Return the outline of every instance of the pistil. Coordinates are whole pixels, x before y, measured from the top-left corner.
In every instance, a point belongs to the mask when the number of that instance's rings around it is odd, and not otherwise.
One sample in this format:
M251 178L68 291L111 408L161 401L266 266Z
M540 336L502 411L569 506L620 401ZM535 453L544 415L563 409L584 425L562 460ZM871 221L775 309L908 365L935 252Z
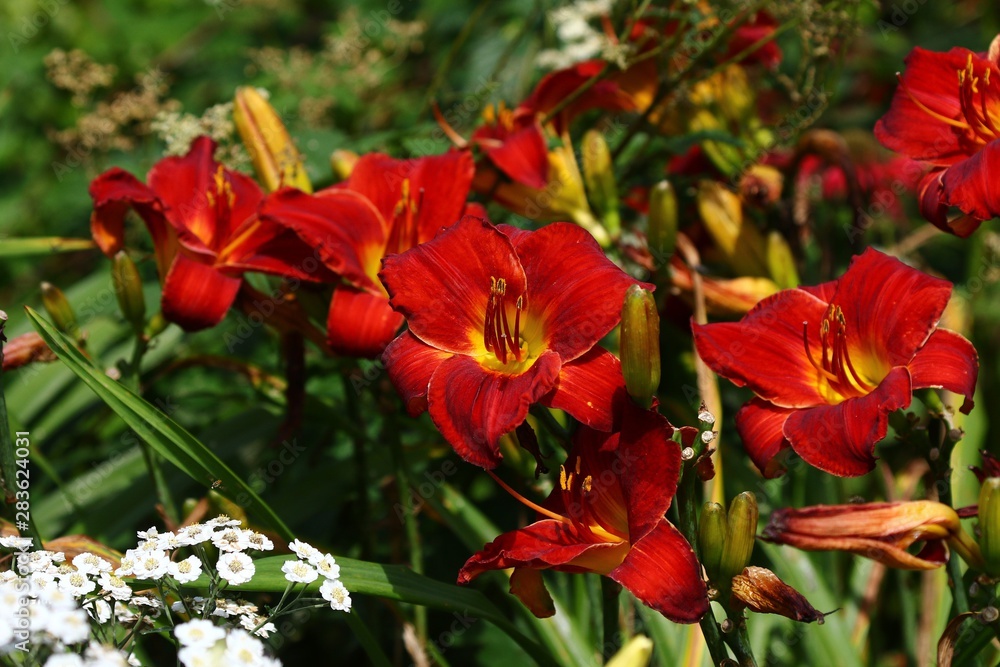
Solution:
M386 248L387 253L401 253L417 245L419 232L417 224L417 214L421 206L424 193L422 188L417 194L417 200L413 198L409 179L403 179L401 197L394 207L393 217L390 223L390 230Z

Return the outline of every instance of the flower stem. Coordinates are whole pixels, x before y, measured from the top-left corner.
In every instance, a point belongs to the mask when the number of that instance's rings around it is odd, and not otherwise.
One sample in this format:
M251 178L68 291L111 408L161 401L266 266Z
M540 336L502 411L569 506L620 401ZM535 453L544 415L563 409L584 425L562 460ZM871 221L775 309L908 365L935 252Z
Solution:
M399 495L401 503L406 503L410 493L412 492L403 454L400 436L396 426L387 420L387 431L386 435L391 445L391 453L396 476ZM404 512L404 522L410 554L410 566L416 574L423 574L422 546L415 512ZM418 638L422 646L426 644L427 630L427 616L425 607L417 605L414 609L414 623Z
M679 485L676 497L680 529L698 557L698 523L697 502L698 478L691 466L686 466ZM700 619L700 625L714 665L718 665L729 658L719 626L711 609Z
M619 604L621 587L618 583L607 577L601 577L602 608L603 614L603 646L615 646L616 636L620 630L619 619Z

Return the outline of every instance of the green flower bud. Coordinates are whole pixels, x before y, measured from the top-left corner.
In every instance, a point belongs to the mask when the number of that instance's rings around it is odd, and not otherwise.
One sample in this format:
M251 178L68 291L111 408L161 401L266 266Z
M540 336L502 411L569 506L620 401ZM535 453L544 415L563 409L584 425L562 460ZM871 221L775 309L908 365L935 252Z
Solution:
M583 168L586 187L592 201L603 218L604 225L612 238L617 237L620 231L619 200L610 152L606 141L602 133L596 130L589 130L583 137Z
M145 318L146 310L142 282L137 267L125 251L119 251L114 257L112 265L112 278L116 295L122 314L136 332L141 333L145 326Z
M982 483L979 499L979 520L980 536L979 543L982 555L986 563L987 570L992 574L1000 573L1000 478L988 477Z
M727 535L725 545L719 567L721 581L728 584L734 576L739 575L749 563L755 543L758 518L758 508L754 494L747 492L742 492L732 502L729 509Z
M47 282L42 282L41 286L43 306L51 318L57 329L75 339L80 339L80 333L74 311L64 293L58 288Z
M673 254L678 230L678 208L675 190L669 181L664 180L658 183L652 188L649 198L648 228L647 233L648 246L657 265L666 265Z
M652 293L636 285L631 285L626 292L622 314L622 321L620 337L620 346L622 370L628 393L641 405L647 408L651 405L660 381L659 316Z
M721 504L710 502L703 506L699 520L699 533L698 538L701 561L705 568L710 581L714 582L718 579L721 560L726 542L727 526L726 510Z

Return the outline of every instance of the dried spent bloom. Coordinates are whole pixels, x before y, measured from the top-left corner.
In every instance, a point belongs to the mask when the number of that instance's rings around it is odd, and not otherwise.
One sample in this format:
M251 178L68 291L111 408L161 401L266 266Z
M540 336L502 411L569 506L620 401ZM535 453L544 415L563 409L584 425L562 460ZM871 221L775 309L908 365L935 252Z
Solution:
M777 577L773 572L765 568L749 565L743 572L732 579L731 589L732 593L731 605L736 609L745 607L757 613L778 614L797 621L823 623L825 614L816 610L800 593Z

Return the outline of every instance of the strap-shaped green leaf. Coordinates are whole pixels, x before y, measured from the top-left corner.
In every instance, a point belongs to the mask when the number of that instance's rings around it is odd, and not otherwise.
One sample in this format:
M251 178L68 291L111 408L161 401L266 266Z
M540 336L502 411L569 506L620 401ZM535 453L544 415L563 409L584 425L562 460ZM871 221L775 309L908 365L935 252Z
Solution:
M165 414L140 397L93 366L67 338L30 308L26 308L27 314L34 327L60 360L102 399L116 414L160 455L195 480L206 486L216 485L220 493L250 512L259 516L284 538L291 541L295 536L274 511L231 469L207 447Z

